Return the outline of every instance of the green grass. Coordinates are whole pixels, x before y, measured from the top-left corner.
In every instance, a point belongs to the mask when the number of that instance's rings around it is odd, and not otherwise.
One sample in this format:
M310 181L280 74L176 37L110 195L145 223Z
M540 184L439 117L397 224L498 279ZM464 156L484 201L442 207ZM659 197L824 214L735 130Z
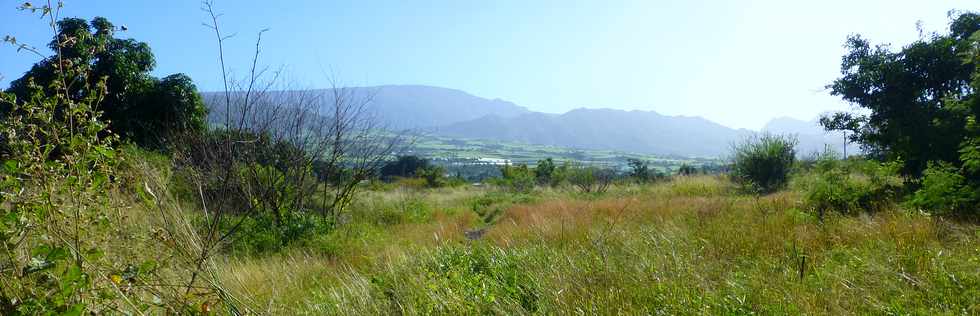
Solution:
M220 261L220 274L227 287L241 297L250 297L254 309L275 314L827 314L980 314L980 226L895 209L854 216L827 216L822 221L802 209L801 192L785 191L758 198L739 194L725 178L683 176L663 184L618 186L601 196L579 194L567 189L539 189L528 196L515 196L489 188L456 188L370 192L362 196L352 210L349 223L304 245L266 256L226 257ZM472 241L464 238L463 231L488 226L483 239ZM502 211L487 222L477 211L491 207Z

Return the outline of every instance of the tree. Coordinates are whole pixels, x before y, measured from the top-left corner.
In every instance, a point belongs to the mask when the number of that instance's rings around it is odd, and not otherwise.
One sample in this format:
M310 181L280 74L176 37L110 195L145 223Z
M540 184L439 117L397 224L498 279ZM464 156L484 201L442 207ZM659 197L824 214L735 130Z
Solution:
M23 77L13 80L7 92L22 99L29 97L31 81L42 87L48 87L52 81L60 78L66 82L67 93L76 97L84 96L86 87L93 87L100 81L104 81L106 91L105 96L97 105L103 119L109 121L109 130L123 137L144 146L159 147L162 141L173 134L188 131L203 130L207 111L190 78L182 74L173 75L160 80L148 74L155 68L155 60L150 48L146 43L130 39L115 38L116 27L104 17L96 17L90 23L78 18L65 18L57 22L57 32L48 47L60 54L47 57L35 64ZM88 71L84 76L81 72L69 73L62 77L56 76L59 60L63 63L67 61ZM50 96L57 92L47 88L44 93ZM72 38L71 42L59 42L58 38Z
M389 180L394 177L409 177L416 176L419 171L430 168L430 161L427 159L412 155L403 155L405 156L400 156L394 161L386 163L380 170L380 175L382 179Z
M516 192L525 193L529 193L534 189L536 180L534 172L525 164L521 163L513 166L508 164L500 167L501 176L500 180L500 184Z
M859 143L868 154L881 160L904 160L903 174L919 176L930 161L957 162L961 143L966 135L967 117L979 109L975 107L959 107L955 105L972 97L977 91L969 86L976 67L976 62L963 57L976 47L974 35L980 28L980 14L964 13L953 18L946 34L931 34L895 52L887 45L872 46L870 42L858 35L849 37L846 45L848 52L842 58L841 77L828 86L832 94L869 111L869 114L837 113L823 117L820 122L827 130L840 130L850 132L850 140Z
M538 185L551 185L556 172L557 168L552 158L549 157L538 161L534 169L535 176L537 181Z
M688 176L697 174L698 170L694 167L685 163L680 166L678 170L678 174Z

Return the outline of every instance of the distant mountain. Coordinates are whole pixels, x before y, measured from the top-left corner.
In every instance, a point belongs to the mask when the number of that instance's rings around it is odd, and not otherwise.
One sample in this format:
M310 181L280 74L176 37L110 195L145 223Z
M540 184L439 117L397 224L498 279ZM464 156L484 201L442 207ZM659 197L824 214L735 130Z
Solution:
M733 129L699 117L661 115L651 111L630 111L610 109L577 109L561 114L534 112L508 101L478 97L459 90L419 85L389 85L383 86L349 88L348 92L355 98L371 100L368 107L382 123L395 130L414 129L445 137L506 141L586 149L600 149L650 154L707 157L718 157L727 155L733 143L756 132L744 129ZM800 140L798 152L805 154L821 151L827 146L839 151L843 146L842 136L834 133L825 133L815 121L804 121L786 117L771 120L762 130L782 134L797 134ZM211 119L215 123L223 121L224 115L220 106L223 96L217 93L203 93L205 101L212 108ZM330 113L332 89L312 90L322 96L320 114ZM856 146L848 146L848 153L857 153ZM297 92L280 91L275 93L290 95Z
M462 91L452 89L428 86L414 85L390 85L384 86L361 88L354 88L363 90L362 94L374 93L371 108L385 121L393 128L399 129L414 128L427 128L446 125L475 119L489 115L507 118L529 113L529 110L510 102L498 99L488 99L474 96Z
M369 100L368 109L389 128L397 130L430 128L474 119L489 115L504 117L512 117L531 112L527 109L507 101L477 97L459 90L421 85L387 85L381 86L346 88L345 94L357 100ZM223 117L223 109L215 105L221 104L223 95L213 92L202 93L205 101L211 109L211 120L219 123ZM333 92L330 88L309 91L323 96L321 113L330 113L331 99Z
M719 156L727 153L732 142L752 133L751 131L732 129L699 117L667 116L650 111L629 111L609 109L577 109L563 114L530 113L510 118L491 116L448 125L435 130L436 134L453 137L501 140L547 145L594 149L604 149L657 154L689 156Z

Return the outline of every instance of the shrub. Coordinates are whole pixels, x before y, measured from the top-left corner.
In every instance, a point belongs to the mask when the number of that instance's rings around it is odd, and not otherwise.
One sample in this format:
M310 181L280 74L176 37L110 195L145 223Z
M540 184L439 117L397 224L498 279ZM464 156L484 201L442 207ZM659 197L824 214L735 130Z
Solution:
M511 251L496 247L477 244L472 246L453 245L439 248L418 260L390 271L372 276L370 283L378 295L405 302L407 307L415 310L417 314L482 315L505 314L534 314L539 308L542 292L538 283L522 266L528 259L526 253Z
M964 211L975 204L977 197L976 193L966 182L966 178L958 172L957 168L943 162L931 162L924 172L921 182L921 188L914 193L909 201L909 205L915 208L926 210L940 214L944 214Z
M481 196L477 197L470 202L471 210L475 213L480 216L484 223L490 224L497 220L506 210L510 206L521 203L529 203L533 202L532 196L524 194L512 194L504 192L489 192Z
M794 148L798 142L796 137L766 134L760 136L748 138L742 142L733 146L733 158L732 175L736 181L749 191L766 194L773 192L783 187L787 183L789 174L795 161L796 152Z
M891 204L898 195L902 186L902 180L897 174L900 165L895 163L879 163L874 161L858 160L839 161L829 155L825 155L814 161L812 170L797 177L796 184L803 192L804 204L810 209L816 211L821 218L828 212L832 211L847 214L853 214L861 212L873 212Z
M438 166L432 166L427 168L421 169L416 171L417 176L425 180L426 186L430 188L436 188L441 187L447 185L449 181L446 176L446 172L444 167Z
M501 178L495 181L497 185L500 185L509 188L511 191L523 193L527 193L532 191L535 185L536 179L532 170L525 164L519 164L515 166L509 165L505 165L500 168L501 174Z
M579 189L583 193L604 193L615 179L615 171L608 169L603 169L596 167L579 167L570 170L568 179L570 183Z

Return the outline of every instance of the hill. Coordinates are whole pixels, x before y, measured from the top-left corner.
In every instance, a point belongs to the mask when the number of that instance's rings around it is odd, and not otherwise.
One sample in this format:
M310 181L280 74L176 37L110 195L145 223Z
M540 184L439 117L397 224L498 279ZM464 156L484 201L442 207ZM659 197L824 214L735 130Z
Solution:
M699 117L667 116L650 111L628 111L608 109L577 109L560 115L540 113L530 113L511 118L491 116L449 125L436 130L437 134L455 137L512 141L555 146L608 150L615 150L666 155L695 156L718 156L724 153L732 142L752 132L745 130L735 130Z

